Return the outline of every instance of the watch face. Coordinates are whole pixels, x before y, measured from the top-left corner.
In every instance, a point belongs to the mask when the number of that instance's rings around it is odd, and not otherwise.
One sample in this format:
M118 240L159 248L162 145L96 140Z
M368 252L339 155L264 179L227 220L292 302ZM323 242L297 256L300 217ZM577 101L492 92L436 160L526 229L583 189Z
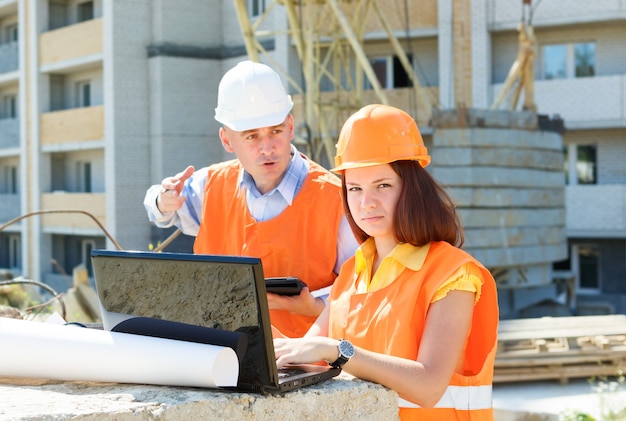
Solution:
M339 346L340 354L345 357L350 358L354 355L355 351L353 346L350 342L343 340L339 343Z

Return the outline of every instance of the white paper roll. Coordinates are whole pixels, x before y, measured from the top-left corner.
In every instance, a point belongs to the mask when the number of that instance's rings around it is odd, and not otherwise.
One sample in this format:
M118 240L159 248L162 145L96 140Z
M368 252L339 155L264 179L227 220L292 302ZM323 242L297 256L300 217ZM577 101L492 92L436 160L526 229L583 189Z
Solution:
M239 366L235 351L231 348L218 346L77 327L4 318L0 318L0 376L77 381L93 381L215 388L222 386L237 386Z

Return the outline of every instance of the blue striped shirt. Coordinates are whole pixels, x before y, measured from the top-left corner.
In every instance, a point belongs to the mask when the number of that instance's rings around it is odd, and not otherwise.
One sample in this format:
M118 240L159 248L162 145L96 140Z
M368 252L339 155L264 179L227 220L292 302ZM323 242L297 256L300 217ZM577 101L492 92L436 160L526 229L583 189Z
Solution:
M242 169L238 179L240 188L245 187L247 207L255 220L261 222L274 218L291 205L295 196L306 179L309 171L309 162L292 146L292 158L285 175L277 187L265 194L261 194L249 173ZM186 197L186 201L178 211L162 214L156 206L156 199L161 189L161 185L154 185L149 188L144 199L144 206L150 219L157 227L164 228L176 226L187 235L194 236L198 234L208 166L195 172L185 183L181 195ZM354 255L358 244L344 215L341 221L337 243L337 260L335 264L335 273L339 273L339 269L345 260Z

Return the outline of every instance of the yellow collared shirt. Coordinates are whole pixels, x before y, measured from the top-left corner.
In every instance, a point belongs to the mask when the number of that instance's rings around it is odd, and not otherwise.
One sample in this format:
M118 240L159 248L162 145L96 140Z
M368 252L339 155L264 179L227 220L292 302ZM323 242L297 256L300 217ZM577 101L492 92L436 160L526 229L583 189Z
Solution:
M406 268L416 271L422 268L431 244L419 247L406 243L400 243L385 257L372 277L373 266L376 250L373 238L368 238L357 250L355 254L355 271L357 275L357 293L364 293L378 290L392 283L400 274ZM450 290L460 290L476 293L475 302L479 299L482 281L481 270L473 263L465 263L457 271L440 286L433 298L432 303L445 297Z

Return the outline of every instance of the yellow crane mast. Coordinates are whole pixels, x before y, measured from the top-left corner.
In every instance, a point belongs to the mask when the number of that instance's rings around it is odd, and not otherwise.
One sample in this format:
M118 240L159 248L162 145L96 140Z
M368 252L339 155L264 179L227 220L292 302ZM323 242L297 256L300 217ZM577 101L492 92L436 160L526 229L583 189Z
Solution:
M531 6L532 0L522 0L523 8L522 19L518 27L518 54L508 74L502 89L492 106L493 110L499 108L505 101L508 97L508 105L507 109L516 110L522 91L524 91L524 98L522 109L524 110L536 112L537 108L534 98L534 64L537 51L537 42L532 24L532 14L534 10L538 5L539 0L534 7Z

